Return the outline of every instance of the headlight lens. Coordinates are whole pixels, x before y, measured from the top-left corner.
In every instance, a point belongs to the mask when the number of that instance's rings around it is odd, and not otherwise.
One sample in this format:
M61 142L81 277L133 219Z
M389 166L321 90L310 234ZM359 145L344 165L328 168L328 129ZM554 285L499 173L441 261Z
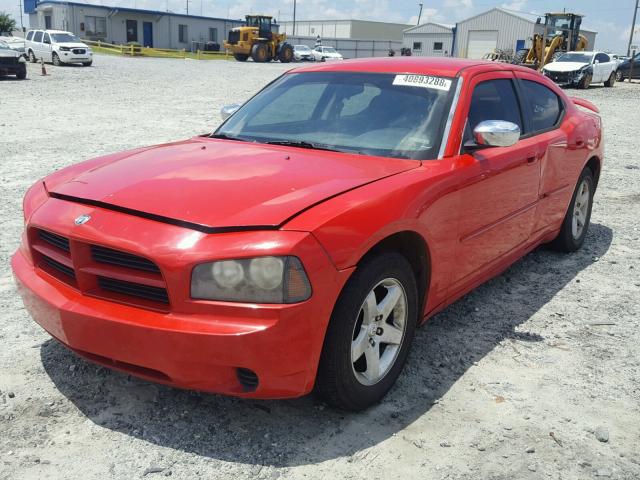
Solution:
M202 264L195 267L192 273L191 286L191 297L195 299L260 303L294 303L306 300L311 296L311 288L308 278L300 261L297 257L287 256L268 256L248 259L226 260Z
M60 49L62 51L69 51L71 50L70 47L61 46Z

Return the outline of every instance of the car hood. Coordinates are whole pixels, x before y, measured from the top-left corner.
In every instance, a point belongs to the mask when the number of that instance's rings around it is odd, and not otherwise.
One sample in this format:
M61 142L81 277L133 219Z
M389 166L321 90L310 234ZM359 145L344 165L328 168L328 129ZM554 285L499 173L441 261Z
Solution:
M186 141L135 151L98 164L59 184L44 179L51 196L141 215L206 231L227 230L250 227L278 227L301 211L336 195L374 181L418 167L420 161L395 159L275 146L226 140L197 138Z
M89 48L86 44L78 42L58 42L60 43L55 43L56 46L72 48L82 48L87 49Z
M0 57L5 58L9 57L10 58L15 58L19 56L19 54L17 51L9 49L10 50L4 49L0 49Z
M555 72L569 72L576 71L584 67L589 65L588 63L576 62L554 62L545 66L544 69L548 71Z

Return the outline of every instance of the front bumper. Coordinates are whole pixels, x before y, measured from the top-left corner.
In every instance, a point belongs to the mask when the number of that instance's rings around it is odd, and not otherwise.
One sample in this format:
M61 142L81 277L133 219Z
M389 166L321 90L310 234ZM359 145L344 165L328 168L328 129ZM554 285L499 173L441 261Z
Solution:
M15 75L26 71L26 63L23 62L19 62L15 64L0 64L0 75Z
M84 63L89 62L93 60L93 53L88 51L84 54L76 54L72 51L59 51L57 52L61 62L66 63Z
M256 398L281 398L301 396L310 392L313 387L325 331L336 298L350 272L338 272L312 236L298 232L275 232L204 235L203 244L185 252L183 244L178 256L164 253L157 263L162 267L172 299L170 311L155 311L85 294L35 265L25 240L12 259L12 267L19 292L28 311L37 323L65 346L94 362L149 380L182 388ZM187 259L191 262L210 251L237 256L235 249L250 251L259 239L275 245L278 235L289 237L282 247L293 237L293 254L302 259L315 292L310 299L299 304L283 305L247 304L180 299L175 290L189 289L187 285L174 286L177 265ZM194 234L181 228L96 208L91 212L93 228L67 227L66 219L75 217L88 207L50 198L30 219L40 229L46 221L48 228L75 240L82 231L83 241L97 242L98 231L102 241L114 242L114 235L119 234L120 245L149 253L166 247L167 235L180 238ZM240 380L239 369L248 369L258 377L257 389L250 388ZM134 224L144 222L144 237L151 243L135 246L140 240L131 235Z
M556 72L544 71L544 75L549 78L555 83L559 86L564 87L573 87L578 86L587 72Z

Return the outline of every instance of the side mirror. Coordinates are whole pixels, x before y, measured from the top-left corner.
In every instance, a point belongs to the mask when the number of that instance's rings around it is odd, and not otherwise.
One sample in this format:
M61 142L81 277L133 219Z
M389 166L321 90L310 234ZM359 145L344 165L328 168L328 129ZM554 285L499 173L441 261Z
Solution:
M488 120L479 123L474 129L473 134L476 148L491 147L506 147L514 145L519 141L521 132L519 126L511 122L499 120Z
M594 62L595 64L599 64L600 62L600 61L596 59Z
M226 105L221 108L220 114L223 120L226 120L238 110L240 109L241 105L242 104L228 104L230 105Z

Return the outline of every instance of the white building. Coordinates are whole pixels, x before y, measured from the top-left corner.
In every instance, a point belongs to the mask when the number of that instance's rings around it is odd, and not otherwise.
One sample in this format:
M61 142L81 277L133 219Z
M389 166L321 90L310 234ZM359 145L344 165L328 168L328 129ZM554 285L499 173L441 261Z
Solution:
M243 20L231 20L219 18L180 14L157 11L87 4L54 0L25 0L25 13L29 14L30 28L51 29L70 31L82 38L120 44L135 42L148 47L192 50L194 43L214 42L222 45L229 29L243 24Z
M494 8L490 10L461 21L451 27L440 24L428 23L405 30L403 41L403 45L412 49L413 55L433 56L446 55L443 50L436 50L440 46L447 51L445 45L452 45L448 50L449 54L456 57L480 59L486 54L498 49L516 51L530 47L534 33L543 33L544 27L544 18L539 20L534 16L529 17L500 8ZM589 44L588 49L592 50L595 46L596 32L581 28L581 33L587 37ZM419 51L413 47L420 47Z
M404 31L403 40L403 47L411 49L413 56L451 56L453 52L454 30L455 26L430 22L412 27Z
M316 38L318 35L323 39L347 39L368 40L391 41L398 42L402 41L403 33L410 25L404 24L382 22L361 20L345 19L346 20L304 20L295 22L295 36L302 37L312 37ZM290 35L294 35L292 21L280 22L280 31Z

